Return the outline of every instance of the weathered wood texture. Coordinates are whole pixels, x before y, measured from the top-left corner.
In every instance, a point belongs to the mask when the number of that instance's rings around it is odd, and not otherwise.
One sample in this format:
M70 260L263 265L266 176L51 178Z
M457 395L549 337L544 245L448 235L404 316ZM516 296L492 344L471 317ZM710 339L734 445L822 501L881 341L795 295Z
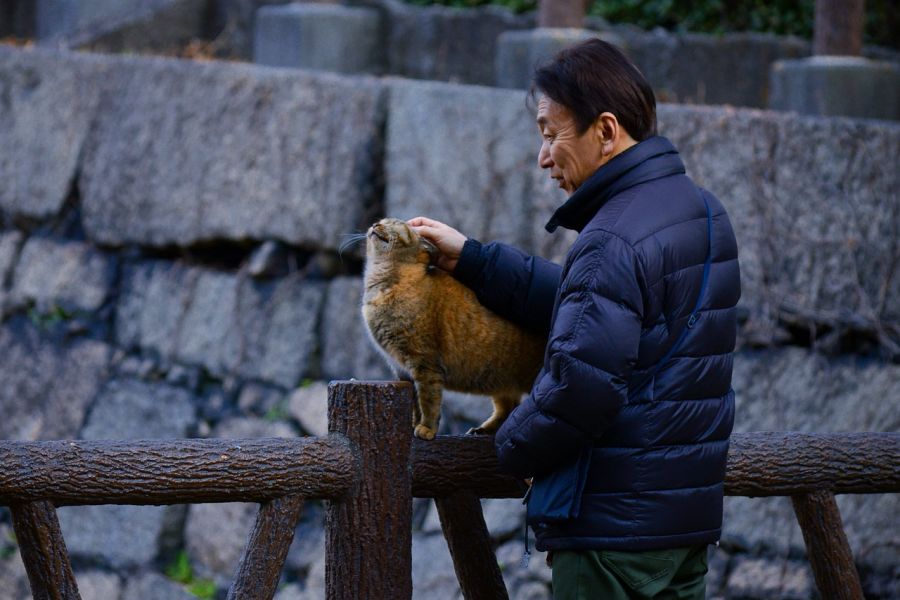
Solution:
M345 435L356 447L360 478L346 497L328 503L326 513L326 599L333 600L381 599L408 600L412 595L411 556L411 535L412 501L409 463L412 432L410 425L411 418L412 386L405 382L374 382L362 385L358 382L332 382L329 386L329 430Z
M439 436L430 442L414 438L412 449L413 483L413 495L417 497L438 498L451 496L458 491L471 491L481 498L499 498L522 497L526 490L525 483L515 478L500 474L494 444L494 436L476 436L459 435L455 436Z
M73 574L64 540L62 536L55 508L50 502L33 502L11 506L14 530L30 583L33 599L38 600L80 600L77 584ZM4 593L0 589L0 597Z
M436 498L435 502L443 532L448 545L462 593L466 600L508 600L509 596L491 544L491 539L483 515L481 503L478 497L468 492L459 492L451 496L443 498Z
M247 501L261 502L287 496L334 498L346 492L355 477L355 464L349 442L338 435L323 438L231 440L219 439L192 440L108 441L0 442L0 505L49 499L58 505L77 504L160 504Z
M733 435L728 458L725 494L735 496L786 496L825 489L838 493L887 493L900 491L900 433L844 433L812 434L792 432L754 432Z
M301 515L303 506L303 497L294 496L270 501L262 504L240 561L238 569L227 596L228 600L271 600L276 593L282 568L292 541L297 523Z
M839 55L860 56L862 49L865 13L864 8L864 0L816 0L814 28L813 54L818 55Z
M821 489L829 489L837 493L883 493L900 491L900 433L856 433L810 434L794 432L754 432L733 435L729 452L725 494L735 496L785 496ZM439 436L431 442L415 440L413 444L413 494L417 497L444 497L461 490L468 490L483 498L524 496L525 486L520 481L499 474L492 437L472 436Z
M793 506L802 531L809 559L818 589L823 598L834 600L862 600L864 596L847 538L844 532L841 517L833 494L827 491L820 490L806 494L792 496Z
M586 14L587 5L585 0L540 0L538 10L538 27L549 28L581 28Z

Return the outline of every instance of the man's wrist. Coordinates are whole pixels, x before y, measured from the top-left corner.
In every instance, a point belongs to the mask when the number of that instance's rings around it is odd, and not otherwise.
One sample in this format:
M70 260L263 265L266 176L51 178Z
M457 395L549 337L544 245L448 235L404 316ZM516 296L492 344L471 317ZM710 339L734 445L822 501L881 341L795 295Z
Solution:
M470 288L476 285L483 267L484 259L482 250L483 246L480 242L472 238L468 238L464 244L453 273L455 278Z

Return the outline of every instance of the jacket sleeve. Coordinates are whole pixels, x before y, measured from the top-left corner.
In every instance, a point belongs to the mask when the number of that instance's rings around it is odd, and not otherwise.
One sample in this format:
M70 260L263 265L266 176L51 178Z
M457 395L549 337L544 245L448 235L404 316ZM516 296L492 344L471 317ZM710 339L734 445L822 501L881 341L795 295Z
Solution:
M454 273L455 277L474 291L480 303L496 313L532 331L546 335L549 331L554 302L560 279L561 266L539 257L528 255L513 247L500 243L483 244L470 238L465 244Z
M560 303L552 327L545 364L531 392L519 407L515 409L497 432L495 439L501 469L519 477L541 476L572 459L607 428L626 400L629 380L637 359L643 315L643 297L639 282L642 276L639 260L631 246L607 232L592 232L589 239L574 249L568 273L560 287Z

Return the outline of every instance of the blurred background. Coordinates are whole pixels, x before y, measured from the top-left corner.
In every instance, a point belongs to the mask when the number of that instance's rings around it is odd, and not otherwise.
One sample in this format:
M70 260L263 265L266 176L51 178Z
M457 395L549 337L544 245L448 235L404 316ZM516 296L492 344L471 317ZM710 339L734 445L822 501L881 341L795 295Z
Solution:
M734 380L737 397L736 431L898 431L900 424L900 5L893 0L787 1L571 0L431 3L378 0L314 4L256 0L0 0L0 381L0 438L19 440L301 436L324 434L327 381L392 377L367 340L360 314L363 248L345 243L379 217L431 216L483 241L502 240L560 261L573 237L542 228L563 197L536 165L540 139L525 100L533 66L564 47L594 35L620 45L649 79L659 98L659 131L680 149L690 176L724 201L739 240L743 292ZM61 507L59 516L83 599L223 598L255 516L256 505ZM818 598L789 498L727 498L722 544L710 550L709 598L747 599ZM895 494L837 497L867 598L900 598L900 505ZM512 599L548 599L550 573L540 554L521 570L523 508L519 500L485 500L484 513ZM414 598L461 598L432 501L414 502ZM285 568L278 600L324 598L323 509L308 503ZM31 597L7 509L0 507L0 599ZM490 400L449 392L443 406L442 432L461 433L490 414Z

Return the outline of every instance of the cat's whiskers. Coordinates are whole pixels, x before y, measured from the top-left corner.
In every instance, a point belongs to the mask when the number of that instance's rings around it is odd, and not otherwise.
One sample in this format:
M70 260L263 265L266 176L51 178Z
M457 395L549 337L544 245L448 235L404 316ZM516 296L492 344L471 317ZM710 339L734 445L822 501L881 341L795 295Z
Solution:
M343 234L340 236L347 239L339 246L339 255L342 261L343 259L343 252L367 238L367 233L358 232L354 233L349 233Z

